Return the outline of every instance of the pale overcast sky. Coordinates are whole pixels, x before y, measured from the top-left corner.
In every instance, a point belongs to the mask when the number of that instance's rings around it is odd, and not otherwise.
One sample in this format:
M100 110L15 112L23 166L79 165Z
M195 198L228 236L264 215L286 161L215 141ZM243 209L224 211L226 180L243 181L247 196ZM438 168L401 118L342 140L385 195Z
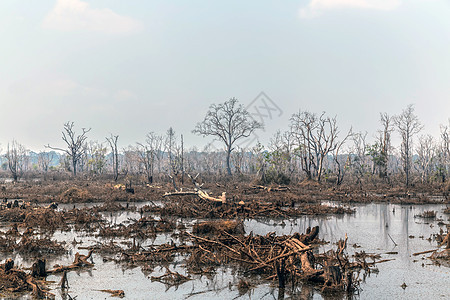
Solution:
M379 112L397 114L410 103L414 103L417 114L425 126L425 131L437 136L440 124L447 123L450 116L450 0L368 0L228 1L72 0L0 0L0 146L4 151L8 142L14 138L31 150L43 150L45 144L63 146L60 133L65 121L74 121L77 128L91 126L90 139L102 141L111 133L118 134L121 147L143 140L148 131L163 133L171 126L179 133L184 133L186 145L204 146L211 139L194 136L191 132L197 122L202 120L210 104L222 102L234 96L247 107L263 90L280 110L265 120L267 131L259 134L264 142L278 129L287 129L290 115L300 109L337 115L343 130L352 126L357 131L368 131L370 136L379 128Z

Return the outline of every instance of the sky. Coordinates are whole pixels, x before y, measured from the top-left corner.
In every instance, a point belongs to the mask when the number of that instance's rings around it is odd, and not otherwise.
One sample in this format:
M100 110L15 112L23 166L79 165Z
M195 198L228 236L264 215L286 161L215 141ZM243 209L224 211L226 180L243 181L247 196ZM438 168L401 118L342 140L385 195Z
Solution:
M354 131L366 131L371 139L379 127L379 113L398 114L409 104L414 104L415 111L424 126L423 132L438 136L440 124L448 124L450 113L450 0L391 0L205 1L99 0L1 0L0 7L0 147L4 152L8 143L14 139L34 151L44 150L44 144L62 148L61 132L66 121L73 121L78 132L84 127L91 128L88 139L103 142L109 134L119 135L119 146L123 147L144 141L147 133L152 131L162 134L170 127L184 136L185 145L201 148L212 140L191 134L197 122L202 120L211 104L224 102L234 97L265 124L265 130L256 134L263 143L267 143L276 130L287 130L290 116L301 109L336 116L342 132L352 127Z

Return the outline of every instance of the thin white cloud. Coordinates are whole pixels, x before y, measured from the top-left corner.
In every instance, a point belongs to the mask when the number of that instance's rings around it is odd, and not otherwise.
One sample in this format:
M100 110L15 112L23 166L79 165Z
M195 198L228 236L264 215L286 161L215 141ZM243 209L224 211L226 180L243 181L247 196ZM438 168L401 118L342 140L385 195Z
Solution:
M89 3L79 0L57 0L56 4L52 11L46 16L43 22L43 28L65 31L77 31L82 30L99 32L111 34L121 34L137 32L142 29L142 24L138 21L126 16L122 16L107 8L98 9L90 7Z
M401 5L401 0L313 0L305 7L300 10L300 16L304 18L308 18L318 16L326 11L337 9L350 8L362 9L385 10L392 10L396 8Z

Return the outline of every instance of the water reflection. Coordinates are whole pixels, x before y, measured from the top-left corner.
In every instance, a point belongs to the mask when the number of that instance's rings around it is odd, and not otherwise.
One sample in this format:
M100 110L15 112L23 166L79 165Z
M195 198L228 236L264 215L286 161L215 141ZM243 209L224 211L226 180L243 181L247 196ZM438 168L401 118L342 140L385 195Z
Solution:
M395 260L378 265L379 275L371 275L362 286L361 297L366 298L376 295L381 295L383 299L390 299L406 297L414 299L421 295L428 299L440 298L444 295L450 297L450 290L444 282L450 282L449 268L432 265L430 261L424 260L419 257L413 257L412 253L433 249L437 245L426 239L439 231L438 220L426 220L414 217L428 210L438 211L438 217L443 215L442 211L445 205L428 205L420 206L385 204L357 205L355 214L336 217L303 217L287 222L285 227L277 226L269 226L265 223L252 220L246 222L246 232L252 231L258 234L264 234L273 230L278 234L290 234L294 232L304 233L308 227L320 225L320 232L319 237L332 243L321 247L320 252L337 247L333 244L348 234L348 252L350 256L357 251L363 250L369 253L382 253L382 259L393 259ZM404 290L400 287L404 281L409 286ZM398 254L385 254L388 252L398 252ZM355 248L351 245L360 246L362 248ZM321 296L315 295L315 299Z
M320 226L319 238L332 242L319 248L320 252L337 247L333 244L348 234L348 255L363 250L369 253L381 253L383 259L395 259L378 265L379 273L367 277L362 287L360 299L376 297L382 299L409 298L414 299L421 298L425 299L450 298L449 289L446 283L450 282L449 268L432 265L428 260L412 256L413 253L431 249L436 246L426 238L440 230L436 220L428 221L413 217L427 210L436 210L441 217L444 205L408 206L385 204L355 205L356 210L355 214L323 217L305 216L289 220L245 220L245 231L264 235L273 231L280 234L304 233L308 227ZM94 253L93 260L95 264L94 268L69 272L68 277L70 288L66 293L56 293L58 299L68 299L68 295L82 299L106 298L98 289L123 289L127 299L141 299L151 294L152 298L171 299L209 299L213 298L230 299L317 299L328 298L321 295L313 288L306 285L293 288L289 283L284 291L279 291L277 287L267 283L258 281L247 291L240 291L237 287L240 279L245 277L229 269L218 269L217 274L205 276L195 274L192 280L175 287L168 287L158 282L152 282L148 277L162 275L166 269L144 271L139 267L128 268L110 261L104 262L102 256ZM64 232L58 231L52 235L52 239L67 241L68 254L54 258L49 257L47 261L48 267L57 264L71 264L75 251L86 252L77 248L94 245L100 241L108 243L113 240L117 245L128 240L116 238L100 239L95 237L95 233L82 233L73 230ZM141 218L138 212L126 211L124 212L102 213L109 223L115 224L124 223ZM154 244L162 244L173 239L171 234L159 234L154 238L139 242L145 247ZM13 253L12 257L19 265L30 266L33 260ZM172 269L182 272L183 257L178 257L175 264L168 266ZM61 276L51 275L46 280L58 283ZM197 220L183 220L192 225ZM406 290L399 287L404 283L408 284ZM58 208L71 209L72 205ZM386 254L386 252L398 252L398 254ZM140 203L135 206L141 206L147 203ZM94 204L82 204L88 207ZM75 241L84 243L71 243Z

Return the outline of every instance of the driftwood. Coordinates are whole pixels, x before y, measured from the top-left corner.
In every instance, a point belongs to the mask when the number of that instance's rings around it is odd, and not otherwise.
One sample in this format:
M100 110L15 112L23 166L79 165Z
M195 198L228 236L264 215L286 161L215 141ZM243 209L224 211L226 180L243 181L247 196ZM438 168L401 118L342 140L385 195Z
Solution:
M105 290L100 290L101 292L105 292L111 294L112 297L117 297L121 298L125 297L125 294L123 290L117 290L103 289Z
M446 248L449 249L450 249L450 231L449 231L438 247L443 247L441 246L446 245Z
M50 274L60 273L62 272L71 270L86 266L88 267L93 266L93 264L87 261L91 256L93 252L92 248L87 255L81 255L77 252L75 255L75 257L74 261L71 265L67 266L58 266L51 270L48 270L47 273Z
M219 198L215 198L209 195L208 194L208 193L201 190L196 190L198 191L185 191L187 192L179 191L168 193L167 191L163 196L163 197L174 196L178 196L195 195L199 197L201 199L210 201L221 204L226 203L226 192L223 192L221 196Z
M441 246L446 246L446 249L450 249L450 232L448 232L444 238L443 238L441 243L438 246L438 248L443 247ZM436 257L440 255L436 252L440 249L432 249L433 250L428 250L420 252L414 253L413 252L413 256L421 255L422 254L433 253L433 257Z
M200 199L211 201L215 203L221 204L226 203L226 192L223 192L221 196L217 198L211 196L206 192L202 190L202 188L203 184L200 185L196 180L199 175L198 173L195 177L194 177L189 174L187 174L190 179L191 179L193 184L195 187L193 191L182 191L182 188L179 192L178 190L175 183L174 178L169 175L172 179L174 187L175 192L170 192L172 193L166 192L162 197L175 196L197 195Z
M431 249L433 250L428 250L415 253L413 253L413 256L417 256L422 254L433 253L431 252L435 252L439 249Z
M192 279L188 276L185 276L176 272L172 271L168 268L166 266L166 273L160 276L152 276L151 279L153 281L159 281L167 284L174 285L179 284Z
M43 298L47 298L54 299L55 297L55 295L49 292L42 289L31 275L28 275L26 279L27 284L28 284L31 286L32 290L32 295L37 298L41 299Z
M367 271L369 266L384 260L366 264L365 258L369 257L364 253L356 256L356 260L350 261L345 252L348 240L347 236L339 241L336 251L331 250L322 254L315 254L312 250L318 245L314 244L318 237L319 227L308 228L305 234L296 233L292 235L278 236L274 233L269 233L264 236L252 234L233 234L224 230L216 232L208 237L195 235L189 232L183 232L182 235L189 237L191 241L181 245L171 244L154 245L146 251L128 251L122 255L122 260L135 264L137 262L145 262L145 266L149 267L153 263L159 266L161 261L171 261L179 254L186 256L186 265L190 274L202 274L214 271L215 267L223 266L229 264L234 266L238 265L240 270L247 275L255 274L267 280L277 280L281 289L289 282L305 281L311 283L323 290L334 291L353 292L361 280L358 276L354 276L354 272ZM164 275L151 277L152 280L160 281L168 285L178 285L191 278L167 269Z
M172 193L166 192L163 196L163 197L174 196L181 196L194 195L198 195L198 192L194 191L189 191L185 192L181 191L176 191L178 192L170 192Z
M255 185L257 186L252 186L252 189L260 189L268 191L266 192L277 191L289 191L290 189L289 187L285 186L274 187L270 187L259 185Z

